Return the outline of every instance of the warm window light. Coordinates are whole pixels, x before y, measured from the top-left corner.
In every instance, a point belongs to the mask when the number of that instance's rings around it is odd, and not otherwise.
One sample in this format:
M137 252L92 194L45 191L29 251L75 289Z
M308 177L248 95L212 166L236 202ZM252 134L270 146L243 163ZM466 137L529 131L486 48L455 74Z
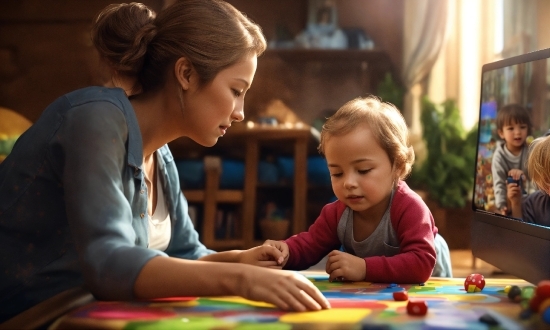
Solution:
M504 7L503 0L495 0L495 8L494 6L495 11L494 34L494 54L498 54L502 53L504 46L504 23L503 19L504 11Z
M481 25L481 4L476 1L460 1L462 15L460 22L460 40L461 46L459 55L461 58L459 90L459 104L464 120L463 124L468 129L474 126L477 119L472 113L477 113L479 105L479 82L480 80L479 73L482 63L479 55L480 49L480 37L479 33Z
M254 128L255 124L253 121L247 121L246 126L247 124L247 128Z

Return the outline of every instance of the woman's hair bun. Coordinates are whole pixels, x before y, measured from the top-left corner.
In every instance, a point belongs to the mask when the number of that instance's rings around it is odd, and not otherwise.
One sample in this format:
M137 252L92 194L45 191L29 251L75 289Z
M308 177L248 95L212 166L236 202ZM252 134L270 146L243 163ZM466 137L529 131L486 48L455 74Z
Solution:
M97 16L92 27L91 36L92 41L100 56L108 62L111 67L120 73L130 76L135 76L141 69L148 45L155 36L157 30L153 22L156 15L154 11L142 3L132 2L133 3L111 4L104 8Z

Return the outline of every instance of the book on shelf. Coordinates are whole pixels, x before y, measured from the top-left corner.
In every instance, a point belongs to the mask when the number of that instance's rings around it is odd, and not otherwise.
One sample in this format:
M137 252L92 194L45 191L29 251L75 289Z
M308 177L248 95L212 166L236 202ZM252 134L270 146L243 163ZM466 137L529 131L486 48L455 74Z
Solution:
M226 210L218 209L216 213L215 226L215 239L232 239L236 238L237 234L237 222L236 212L231 210Z

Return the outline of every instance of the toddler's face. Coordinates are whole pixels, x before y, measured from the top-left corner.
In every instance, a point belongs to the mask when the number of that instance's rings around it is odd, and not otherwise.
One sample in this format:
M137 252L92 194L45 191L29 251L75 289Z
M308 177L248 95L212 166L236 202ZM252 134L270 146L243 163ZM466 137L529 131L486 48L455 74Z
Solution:
M522 124L515 122L513 122L507 125L504 125L502 129L498 131L499 135L506 143L506 147L511 151L515 151L520 150L523 146L525 142L528 132L528 124Z
M337 198L356 212L365 212L383 215L387 207L396 176L387 154L377 142L368 125L364 124L359 126L349 133L342 136L331 136L325 143L325 154L331 176L332 188Z

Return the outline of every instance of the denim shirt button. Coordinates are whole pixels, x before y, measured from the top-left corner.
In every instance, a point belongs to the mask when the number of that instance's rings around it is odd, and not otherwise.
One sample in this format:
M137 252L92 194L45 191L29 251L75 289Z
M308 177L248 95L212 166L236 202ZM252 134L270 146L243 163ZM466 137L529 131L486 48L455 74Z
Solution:
M144 218L144 213L141 213L140 216L142 218Z
M142 189L141 191L140 189L140 194L144 194L145 191Z

